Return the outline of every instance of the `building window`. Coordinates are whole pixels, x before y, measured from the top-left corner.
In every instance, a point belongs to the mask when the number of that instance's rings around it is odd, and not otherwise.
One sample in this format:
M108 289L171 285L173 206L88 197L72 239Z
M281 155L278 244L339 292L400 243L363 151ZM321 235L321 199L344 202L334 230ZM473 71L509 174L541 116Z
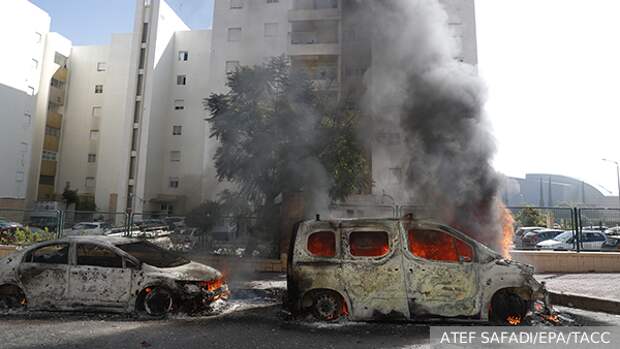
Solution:
M181 152L179 151L170 151L170 161L173 162L180 162L181 160Z
M233 9L239 9L243 8L243 0L230 0L230 8Z
M271 3L279 3L279 0L268 0L266 1L269 5Z
M177 85L186 85L186 75L177 75Z
M188 51L179 51L178 56L178 60L181 61L188 61Z
M140 120L141 105L140 101L136 101L134 107L134 118L133 122L137 124Z
M96 163L96 154L88 154L88 162L91 163Z
M136 96L140 96L142 95L143 83L143 75L141 74L139 74L137 80L136 92Z
M95 117L101 117L101 113L102 107L100 106L93 106L92 111L92 116Z
M52 161L56 161L57 159L57 152L56 152L44 150L42 152L42 160Z
M137 128L133 128L132 131L131 145L131 149L132 151L136 151L137 150L138 138L138 130Z
M25 113L24 116L23 127L25 128L29 128L31 125L32 120L31 114L27 113Z
M35 43L41 43L42 39L42 34L38 32L33 33L35 34Z
M231 42L237 42L241 40L241 36L242 30L241 28L229 28L228 31L228 41Z
M267 37L277 37L278 35L278 27L279 29L278 23L265 23L264 26L264 36Z
M85 182L85 187L90 189L95 188L95 178L93 177L86 177Z
M60 106L61 105L53 102L48 102L48 110L49 112L53 112L55 113L59 112Z
M106 71L107 67L106 63L104 62L98 62L97 65L97 71L102 72L102 71Z
M233 73L237 71L238 70L240 66L240 62L238 61L226 61L225 70L227 74Z
M143 23L142 35L142 39L141 41L142 43L146 43L147 42L148 34L148 23Z
M45 131L45 135L57 137L61 136L60 135L60 129L58 128L46 126Z
M24 180L24 172L22 171L17 171L16 174L16 182L23 182Z
M184 110L184 100L182 99L177 99L175 100L174 101L174 109L177 110Z
M172 134L175 135L181 135L182 133L182 126L180 125L173 125L173 129Z
M57 88L61 89L64 88L66 82L53 78L52 77L50 85Z
M103 93L103 85L95 85L95 92L96 94L100 94Z
M39 180L39 184L53 186L55 183L55 177L53 176L47 176L41 175Z
M93 141L97 140L99 137L99 130L91 130L90 133L90 140Z
M179 186L179 178L177 177L170 177L169 180L169 187L172 188L178 188Z

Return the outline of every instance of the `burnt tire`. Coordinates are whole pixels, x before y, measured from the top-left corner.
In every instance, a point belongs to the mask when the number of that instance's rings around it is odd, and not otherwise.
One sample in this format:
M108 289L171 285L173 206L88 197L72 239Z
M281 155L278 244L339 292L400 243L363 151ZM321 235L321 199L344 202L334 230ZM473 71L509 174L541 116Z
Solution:
M22 309L26 307L26 298L24 293L19 287L12 285L6 285L0 287L0 310Z
M343 304L342 298L337 293L324 291L322 292L317 292L312 295L312 301L311 312L315 319L322 321L334 321L339 319L341 315L342 311Z
M516 294L505 290L503 290L496 293L492 298L489 319L493 324L511 326L523 324L528 310L529 302L523 299Z
M174 298L172 293L167 289L163 287L146 288L144 296L142 299L142 308L147 315L154 317L163 317L169 313L174 309Z

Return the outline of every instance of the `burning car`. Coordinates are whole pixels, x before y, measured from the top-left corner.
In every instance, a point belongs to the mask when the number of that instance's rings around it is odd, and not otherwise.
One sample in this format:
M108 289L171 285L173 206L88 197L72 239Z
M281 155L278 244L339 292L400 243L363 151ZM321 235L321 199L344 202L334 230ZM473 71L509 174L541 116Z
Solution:
M228 298L228 288L221 273L213 268L187 259L143 240L117 237L82 236L67 238L40 243L0 260L0 307L48 310L97 310L117 312L129 312L138 311L154 316L161 316L174 311L192 312L207 308L213 301Z
M294 232L288 258L288 303L294 313L312 313L318 320L333 320L345 315L352 320L398 319L419 320L443 318L479 320L505 324L518 324L535 305L547 307L547 292L543 285L535 280L532 266L507 259L464 234L448 226L425 221L390 219L343 219L324 221L318 220L301 222Z

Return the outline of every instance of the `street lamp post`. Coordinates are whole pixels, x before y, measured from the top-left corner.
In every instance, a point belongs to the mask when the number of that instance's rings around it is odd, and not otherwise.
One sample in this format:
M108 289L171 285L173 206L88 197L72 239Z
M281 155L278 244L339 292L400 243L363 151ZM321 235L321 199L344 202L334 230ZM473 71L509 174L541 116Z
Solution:
M619 207L620 209L620 163L617 161L606 159L604 157L603 161L614 163L616 165L617 175L618 193Z

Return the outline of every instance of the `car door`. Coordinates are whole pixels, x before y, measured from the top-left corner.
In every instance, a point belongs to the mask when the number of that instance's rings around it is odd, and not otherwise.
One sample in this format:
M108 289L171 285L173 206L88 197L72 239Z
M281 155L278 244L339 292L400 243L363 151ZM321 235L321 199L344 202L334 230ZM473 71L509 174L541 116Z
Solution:
M409 317L402 271L402 257L400 251L400 244L398 228L396 224L392 226L345 228L341 230L341 244L343 254L341 280L351 304L350 315L353 319L405 319Z
M75 259L70 267L68 292L72 303L77 307L126 307L129 297L131 278L131 270L124 268L123 257L110 247L93 243L80 242L75 245Z
M453 317L460 316L470 316L479 313L480 309L477 301L479 297L479 265L475 263L474 246L439 227L411 225L405 227L403 264L407 289L407 298L412 319L437 316Z
M586 235L584 242L584 247L585 249L594 250L599 250L606 239L602 233L594 232L587 232Z
M17 275L23 287L29 306L35 308L47 308L51 309L66 306L67 302L68 270L70 243L51 243L32 250L26 253L18 269Z

